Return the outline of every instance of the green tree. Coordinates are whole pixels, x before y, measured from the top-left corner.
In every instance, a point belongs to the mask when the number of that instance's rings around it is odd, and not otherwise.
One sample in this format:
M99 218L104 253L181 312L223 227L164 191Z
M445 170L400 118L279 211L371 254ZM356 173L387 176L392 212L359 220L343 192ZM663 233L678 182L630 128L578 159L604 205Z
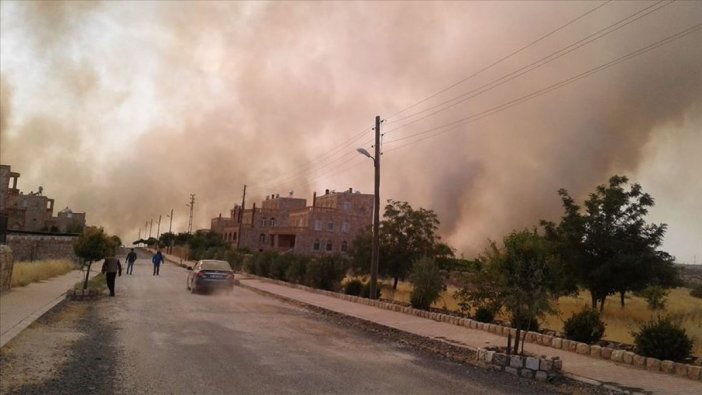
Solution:
M627 177L614 175L608 185L599 185L585 202L583 211L565 189L559 190L565 213L558 225L552 222L542 221L547 237L556 244L564 267L563 273L568 273L571 283L576 283L590 292L593 307L603 310L606 297L619 292L622 306L626 292L639 291L650 285L673 286L679 283L679 277L673 265L674 259L668 254L659 250L666 228L666 224L647 224L644 218L654 203L653 197L643 191L639 184L629 185Z
M414 264L410 273L409 279L413 287L410 298L413 307L421 309L428 309L440 296L441 292L445 289L445 285L440 273L438 266L432 258L422 257Z
M112 253L117 246L114 239L106 235L102 228L94 227L86 227L83 232L74 242L73 246L75 254L83 260L83 265L87 267L83 289L87 287L91 266L93 262L102 259Z
M382 274L393 278L393 289L397 288L398 279L404 279L411 269L413 263L424 256L433 257L440 253L442 256L453 255L451 249L441 242L437 232L440 223L437 216L433 211L422 208L415 210L406 202L388 200L380 226L380 265L379 270Z
M497 311L503 307L509 314L517 331L513 351L518 354L521 332L524 328L523 323L531 321L552 310L551 303L558 291L558 280L552 250L548 241L534 231L525 230L520 232L514 231L505 237L501 248L493 241L480 258L482 265L475 282L461 290L458 295L476 306Z

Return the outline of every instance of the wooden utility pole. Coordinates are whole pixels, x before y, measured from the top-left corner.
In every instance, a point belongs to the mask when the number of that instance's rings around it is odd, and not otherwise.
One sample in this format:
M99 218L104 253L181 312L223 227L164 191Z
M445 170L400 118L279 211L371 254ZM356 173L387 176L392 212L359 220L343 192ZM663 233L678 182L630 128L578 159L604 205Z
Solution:
M188 227L188 233L192 235L192 229L193 213L195 201L195 194L191 194L190 197L191 198L189 204L186 205L190 208L189 222Z
M162 216L163 215L159 215L158 223L157 228L157 234L156 238L159 239L160 235L160 227Z
M237 249L241 248L240 247L241 242L241 231L242 227L243 211L245 206L246 190L247 186L245 185L244 184L242 200L241 206L238 213L238 224L237 245Z
M377 299L378 295L377 290L377 284L379 261L379 221L380 199L380 159L381 155L380 148L380 116L376 116L375 121L375 146L374 159L373 157L375 174L374 181L374 202L373 225L373 237L372 256L371 267L370 292L369 298L373 299Z

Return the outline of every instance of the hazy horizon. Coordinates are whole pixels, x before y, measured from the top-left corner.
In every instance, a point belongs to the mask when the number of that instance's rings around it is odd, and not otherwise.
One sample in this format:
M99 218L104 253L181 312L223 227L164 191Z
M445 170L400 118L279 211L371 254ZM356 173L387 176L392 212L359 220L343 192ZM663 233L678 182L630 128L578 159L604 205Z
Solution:
M358 146L371 150L374 116L383 117L381 203L391 198L436 211L441 222L440 234L460 254L473 258L490 239L501 239L509 230L535 227L540 219L557 221L563 210L556 190L566 188L579 202L615 174L626 175L656 199L647 220L669 224L663 248L684 263L702 263L702 154L702 3L696 2L151 2L1 2L0 11L0 161L21 174L18 186L25 193L43 186L44 194L56 200L55 212L67 206L130 243L147 221L162 215L161 232L168 230L168 213L174 208L173 232L187 230L189 195L196 194L193 229L208 228L211 219L239 204L244 183L247 187L247 207L271 194L307 198L326 189L373 192L373 162L355 152Z

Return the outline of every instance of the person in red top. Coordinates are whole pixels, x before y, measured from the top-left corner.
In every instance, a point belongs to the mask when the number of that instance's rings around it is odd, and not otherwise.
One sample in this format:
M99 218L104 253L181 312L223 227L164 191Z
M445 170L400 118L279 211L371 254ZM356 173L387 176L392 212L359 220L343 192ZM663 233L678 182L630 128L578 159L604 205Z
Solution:
M109 296L114 297L115 295L115 280L117 275L121 276L122 270L121 264L119 260L112 254L104 260L102 267L102 273L105 273L106 277L106 282L110 292Z

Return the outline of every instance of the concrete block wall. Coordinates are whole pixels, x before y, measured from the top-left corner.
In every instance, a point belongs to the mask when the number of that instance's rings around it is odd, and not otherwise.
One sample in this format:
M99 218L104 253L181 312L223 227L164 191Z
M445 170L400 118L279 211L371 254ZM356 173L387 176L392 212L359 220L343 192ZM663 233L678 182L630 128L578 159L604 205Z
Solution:
M12 249L15 261L30 261L46 259L68 259L77 260L73 248L73 241L78 236L58 235L15 234L8 234L6 242L8 246Z

